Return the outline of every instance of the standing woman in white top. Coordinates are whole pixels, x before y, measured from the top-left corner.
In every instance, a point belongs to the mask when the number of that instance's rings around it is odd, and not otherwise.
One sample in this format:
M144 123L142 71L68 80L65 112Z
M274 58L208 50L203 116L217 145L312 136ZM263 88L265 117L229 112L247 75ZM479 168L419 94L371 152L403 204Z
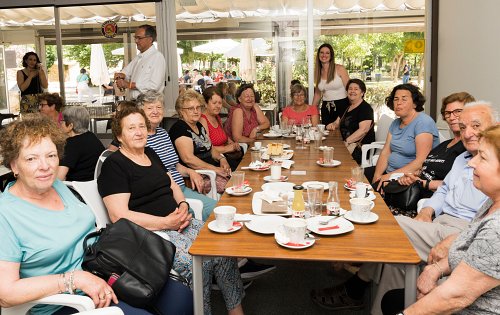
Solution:
M315 83L314 96L312 105L319 105L319 101L322 100L321 109L321 122L326 125L328 130L333 130L333 124L340 115L341 117L349 105L346 90L346 85L349 80L349 76L344 66L335 63L335 56L333 48L330 44L325 43L320 46L317 52L315 67Z

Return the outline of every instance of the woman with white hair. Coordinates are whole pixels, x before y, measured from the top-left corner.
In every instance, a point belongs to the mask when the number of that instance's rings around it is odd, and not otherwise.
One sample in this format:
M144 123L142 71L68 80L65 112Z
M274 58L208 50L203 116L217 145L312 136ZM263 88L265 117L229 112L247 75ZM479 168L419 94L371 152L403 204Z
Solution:
M84 107L78 106L67 106L62 113L63 117L61 128L68 136L64 150L64 155L60 162L57 173L57 177L61 180L76 181L88 181L93 180L95 167L98 159L100 155L105 149L103 145L96 135L88 130L90 119L89 113Z

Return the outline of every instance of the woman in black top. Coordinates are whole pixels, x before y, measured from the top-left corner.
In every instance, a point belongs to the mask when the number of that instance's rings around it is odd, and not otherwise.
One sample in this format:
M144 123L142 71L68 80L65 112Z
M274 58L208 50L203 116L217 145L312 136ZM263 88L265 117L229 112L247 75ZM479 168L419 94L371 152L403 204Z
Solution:
M39 56L34 52L28 52L23 56L22 65L24 68L17 72L17 82L18 86L21 91L21 104L20 113L38 112L38 105L37 94L43 93L43 89L48 88L48 82L44 71L41 67Z
M449 127L453 134L453 138L443 142L433 149L424 161L420 174L405 173L403 177L399 178L400 185L409 185L419 180L424 188L421 198L429 198L438 187L441 186L442 182L450 170L456 157L466 150L462 143L460 137L459 118L465 104L471 102L475 101L473 96L466 92L458 92L445 97L442 102L441 113L444 120L448 123Z
M358 79L350 79L346 85L346 89L350 105L345 112L341 114L334 123L333 130L339 128L343 141L348 148L358 144L368 144L376 140L373 126L374 118L373 108L363 99L366 92L366 86L362 80ZM361 150L359 146L356 146L351 154L359 165L361 162Z

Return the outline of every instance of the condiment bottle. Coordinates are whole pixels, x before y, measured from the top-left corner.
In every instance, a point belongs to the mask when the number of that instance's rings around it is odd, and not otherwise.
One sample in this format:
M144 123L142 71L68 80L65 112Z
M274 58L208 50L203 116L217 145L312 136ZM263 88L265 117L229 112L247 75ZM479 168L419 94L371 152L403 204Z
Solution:
M294 195L292 205L292 216L295 217L300 218L304 218L305 212L305 204L303 196L303 191L304 187L300 185L297 185L293 186Z
M329 184L329 193L326 204L327 215L339 215L340 213L340 200L338 196L338 183L335 181L331 181L327 184Z

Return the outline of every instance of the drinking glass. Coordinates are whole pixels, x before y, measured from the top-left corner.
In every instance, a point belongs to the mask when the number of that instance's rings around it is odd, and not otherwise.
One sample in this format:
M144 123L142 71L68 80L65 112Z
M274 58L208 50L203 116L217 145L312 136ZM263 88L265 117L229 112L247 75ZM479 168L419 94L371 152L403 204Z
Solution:
M362 168L358 166L351 168L351 178L353 182L351 183L354 185L359 182L362 183L364 177L363 168Z
M296 149L305 149L305 147L303 143L304 135L304 130L301 125L297 125L296 128Z
M232 173L231 178L232 176L234 191L237 192L243 192L244 190L243 183L244 185L244 180L245 172L241 171L236 171Z
M320 216L322 213L322 198L324 189L323 185L315 184L311 184L307 186L308 204L311 217L312 216Z

